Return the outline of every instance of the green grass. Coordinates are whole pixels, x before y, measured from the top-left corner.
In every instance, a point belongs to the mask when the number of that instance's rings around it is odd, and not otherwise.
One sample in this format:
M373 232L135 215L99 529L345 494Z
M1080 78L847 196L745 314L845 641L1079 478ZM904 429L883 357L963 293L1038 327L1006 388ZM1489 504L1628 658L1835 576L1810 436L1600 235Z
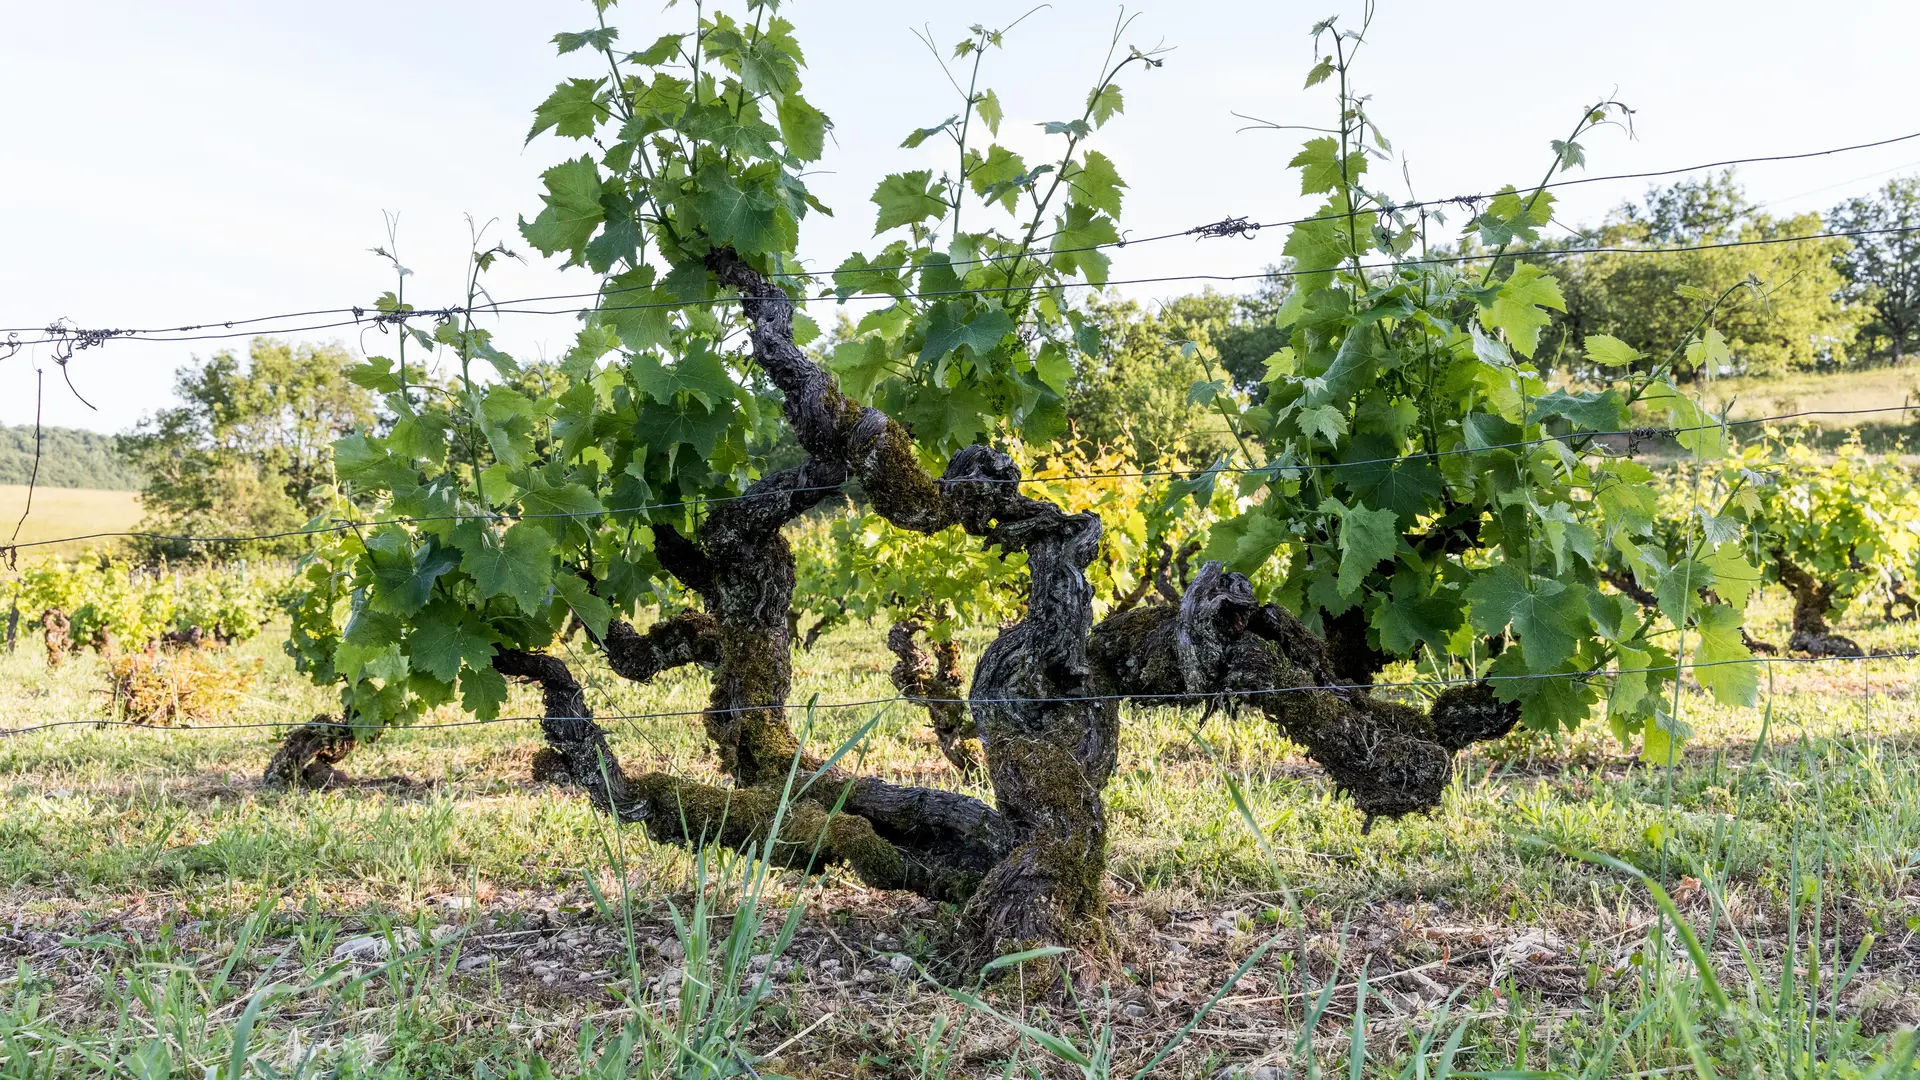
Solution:
M435 1076L640 1075L726 1075L861 1076L1132 1075L1190 1024L1153 1076L1280 1075L1310 1056L1344 1077L1360 1030L1360 1076L1527 1067L1578 1075L1866 1075L1878 1064L1897 1070L1920 997L1920 673L1911 660L1777 666L1766 709L1727 709L1687 690L1680 713L1696 734L1685 762L1671 770L1644 767L1595 725L1558 738L1517 737L1467 756L1440 811L1360 831L1360 817L1291 746L1253 716L1213 716L1195 742L1196 713L1129 711L1110 806L1115 956L1063 985L1030 965L983 988L1000 1020L941 988L972 985L950 965L952 910L829 875L767 874L739 856L652 846L638 829L614 830L573 792L526 779L539 738L533 722L397 732L347 761L356 786L318 794L270 793L256 784L275 733L64 727L0 740L0 1076ZM14 726L101 717L101 663L88 653L52 673L32 637L0 661L0 719ZM879 627L853 626L796 656L796 701L890 697ZM911 708L881 709L859 767L899 780L961 787ZM628 765L717 777L696 717L607 722ZM272 627L240 651L267 659L262 681L229 723L301 722L330 703L289 669ZM707 689L696 668L635 688L578 656L601 713L698 709ZM1727 998L1719 1006L1639 873L1665 885ZM814 712L811 741L829 750L876 716L867 708ZM1920 624L1846 624L1869 647L1920 647ZM1755 636L1782 638L1783 599L1765 598ZM1227 778L1243 792L1258 838L1236 808ZM531 717L538 701L519 689L509 709Z
M27 509L27 485L0 485L0 541L10 541L16 523L20 523L19 541L24 543L97 533L124 531L133 527L142 516L138 492L40 486L33 489L31 508ZM36 554L54 553L71 557L86 549L112 547L112 540L96 540L59 544L36 550ZM28 511L23 523L22 511Z

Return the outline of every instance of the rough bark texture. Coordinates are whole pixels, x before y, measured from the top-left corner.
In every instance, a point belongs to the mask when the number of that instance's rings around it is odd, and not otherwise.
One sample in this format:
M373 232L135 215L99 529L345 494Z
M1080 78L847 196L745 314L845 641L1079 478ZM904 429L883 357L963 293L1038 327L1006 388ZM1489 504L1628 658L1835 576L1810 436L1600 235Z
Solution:
M288 788L321 789L347 783L347 778L335 766L358 746L356 729L321 713L288 734L269 762L262 779L267 786Z
M714 619L704 612L688 611L661 621L644 633L638 633L625 621L615 619L609 625L602 647L610 668L618 675L637 682L646 682L661 672L689 664L714 665L720 659L718 629Z
M43 612L41 619L49 669L58 669L65 661L71 649L70 631L71 625L68 615L60 608L50 608Z
M1518 705L1498 702L1485 683L1454 687L1439 695L1426 712L1371 697L1365 687L1341 681L1327 646L1282 607L1255 605L1251 585L1244 577L1208 563L1178 606L1150 606L1109 618L1094 629L1090 651L1115 692L1133 697L1140 704L1186 704L1200 697L1230 708L1251 704L1323 767L1368 819L1396 816L1437 806L1451 774L1451 755L1474 742L1504 737L1519 720Z
M1599 578L1643 607L1649 609L1658 609L1658 597L1651 591L1642 586L1628 573L1608 571L1600 571Z
M1788 650L1812 656L1865 656L1865 651L1851 639L1832 632L1826 619L1833 606L1834 583L1820 581L1789 558L1783 550L1776 548L1770 553L1775 561L1780 582L1788 589L1794 604Z
M895 688L903 696L917 700L928 710L931 726L943 756L960 772L971 775L985 772L977 728L964 697L964 678L960 669L960 649L956 640L930 641L925 649L917 641L925 626L915 618L896 623L888 632L887 645L897 660L889 675Z
M1453 750L1509 731L1518 713L1480 686L1448 692L1427 712L1374 699L1342 677L1326 646L1283 610L1254 605L1248 581L1209 563L1185 590L1161 589L1171 602L1122 612L1095 627L1086 569L1099 547L1101 521L1021 494L1018 469L1004 453L979 445L958 452L937 480L922 467L910 434L885 414L845 398L830 375L792 344L793 305L785 293L726 249L707 260L721 281L739 292L755 360L784 397L785 418L809 457L715 508L692 537L656 526L656 551L663 565L703 599L704 615L671 619L643 635L616 623L603 642L618 673L640 681L679 663L711 662L715 679L703 725L733 786L719 787L656 773L628 776L592 718L579 683L555 656L505 652L494 660L502 674L540 684L545 701L544 733L555 759L601 810L623 821L642 822L658 840L771 847L773 859L791 867L843 863L868 884L959 902L979 956L1010 942L1092 943L1104 934L1106 837L1101 793L1115 766L1120 698L1156 705L1251 702L1325 766L1371 818L1434 806L1447 779ZM1027 615L985 648L967 695L973 722L941 704L953 731L977 731L995 803L850 774L804 750L783 715L791 681L793 557L780 529L849 479L857 480L873 508L897 527L930 533L956 525L1006 554L1025 552L1030 575ZM958 690L957 659L924 658L909 629L895 628L896 680L940 683L942 701Z

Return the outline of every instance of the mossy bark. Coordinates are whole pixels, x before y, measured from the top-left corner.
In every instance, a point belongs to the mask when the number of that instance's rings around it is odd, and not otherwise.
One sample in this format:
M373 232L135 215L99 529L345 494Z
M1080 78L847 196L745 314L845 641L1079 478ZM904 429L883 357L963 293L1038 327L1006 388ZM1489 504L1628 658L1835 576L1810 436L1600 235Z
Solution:
M290 732L270 759L263 776L263 784L272 787L317 790L346 784L349 780L337 767L360 743L362 730L321 713ZM366 735L370 740L375 733L367 730Z
M1097 666L1109 677L1109 692L1127 695L1143 705L1174 705L1201 700L1233 710L1245 705L1256 709L1323 767L1370 822L1436 807L1451 775L1451 755L1472 743L1506 736L1520 718L1517 704L1499 702L1484 682L1448 689L1425 711L1371 697L1365 688L1341 679L1326 644L1283 608L1256 604L1249 581L1210 562L1200 573L1178 607L1157 604L1109 618L1094 628L1090 650Z

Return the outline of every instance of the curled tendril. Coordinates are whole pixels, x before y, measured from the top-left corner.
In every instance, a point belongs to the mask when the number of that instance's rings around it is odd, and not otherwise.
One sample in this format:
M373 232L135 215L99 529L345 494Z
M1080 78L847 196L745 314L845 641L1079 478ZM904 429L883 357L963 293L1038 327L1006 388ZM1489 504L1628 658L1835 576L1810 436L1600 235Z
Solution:
M1194 227L1188 231L1197 238L1222 238L1235 236L1252 239L1264 225L1251 222L1246 217L1229 217L1217 222Z

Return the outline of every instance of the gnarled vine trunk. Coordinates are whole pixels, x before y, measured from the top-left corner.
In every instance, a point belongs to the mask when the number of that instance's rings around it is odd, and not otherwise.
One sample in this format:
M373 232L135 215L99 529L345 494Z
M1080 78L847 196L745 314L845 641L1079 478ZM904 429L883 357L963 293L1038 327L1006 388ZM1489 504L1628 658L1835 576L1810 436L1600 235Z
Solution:
M40 619L47 656L48 669L57 669L63 665L71 649L71 622L69 617L61 608L49 608L43 612Z
M901 695L926 707L937 744L946 760L963 774L974 775L985 772L976 725L964 697L964 678L960 670L960 650L957 640L929 640L926 649L916 640L925 628L918 618L902 620L889 629L886 644L897 660L889 675L894 686Z
M1832 610L1836 584L1819 580L1788 557L1781 548L1771 550L1780 582L1788 589L1794 604L1788 650L1812 656L1865 656L1864 650L1850 638L1832 632L1827 620L1828 613Z
M1450 754L1474 740L1505 735L1519 714L1481 685L1448 691L1427 712L1371 698L1363 687L1344 684L1326 646L1280 608L1256 605L1247 579L1209 564L1173 603L1133 608L1094 626L1086 569L1100 542L1101 521L1021 494L1019 472L1007 455L980 445L958 452L938 480L922 469L909 433L885 414L852 401L793 344L791 299L728 249L711 254L709 268L740 294L755 359L785 397L785 416L809 457L803 464L768 476L712 511L692 537L657 526L655 548L663 566L702 598L706 612L666 621L642 634L616 621L603 644L617 673L641 681L680 663L711 662L715 681L703 723L733 787L721 787L653 772L630 777L613 754L570 670L556 657L511 651L495 658L498 671L542 686L547 744L599 809L669 842L771 845L775 860L790 866L846 865L866 883L960 903L982 956L1007 941L1089 943L1103 934L1106 825L1101 794L1115 766L1120 701L1159 706L1250 702L1323 765L1370 818L1436 806L1450 773ZM875 510L898 527L927 533L958 526L1004 553L1025 552L1030 574L1028 615L989 644L977 666L967 700L994 792L994 805L954 792L896 785L829 765L803 747L784 717L791 680L793 557L779 530L849 478L858 480Z
M345 783L346 777L335 767L360 744L362 731L322 713L290 732L270 759L262 780L268 786L312 789L317 790ZM366 731L368 742L377 732Z

